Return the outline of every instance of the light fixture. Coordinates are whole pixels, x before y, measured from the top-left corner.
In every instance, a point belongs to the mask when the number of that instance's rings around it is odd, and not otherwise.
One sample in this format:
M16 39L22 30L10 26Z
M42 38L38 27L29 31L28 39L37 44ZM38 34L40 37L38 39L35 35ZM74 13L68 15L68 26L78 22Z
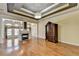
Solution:
M37 12L36 14L35 12L35 17L36 19L40 19L41 17L41 13Z

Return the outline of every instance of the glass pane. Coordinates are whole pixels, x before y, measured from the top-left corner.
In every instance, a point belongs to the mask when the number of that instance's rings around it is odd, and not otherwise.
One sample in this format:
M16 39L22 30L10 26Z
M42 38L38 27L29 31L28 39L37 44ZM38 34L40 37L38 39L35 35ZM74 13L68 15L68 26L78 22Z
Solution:
M14 39L14 46L19 46L19 39L17 38L18 39Z
M19 35L19 29L14 29L14 35Z
M12 39L8 39L7 42L7 48L12 47Z
M7 29L7 35L12 35L12 29Z

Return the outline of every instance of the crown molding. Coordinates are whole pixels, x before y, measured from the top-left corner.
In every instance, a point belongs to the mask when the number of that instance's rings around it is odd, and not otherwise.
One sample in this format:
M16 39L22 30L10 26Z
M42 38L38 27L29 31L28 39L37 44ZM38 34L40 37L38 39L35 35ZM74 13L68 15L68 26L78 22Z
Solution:
M46 15L41 18L42 19L46 17L50 16L63 11L74 7L77 6L77 3L69 3L69 6L67 6L64 8L62 8L53 12Z

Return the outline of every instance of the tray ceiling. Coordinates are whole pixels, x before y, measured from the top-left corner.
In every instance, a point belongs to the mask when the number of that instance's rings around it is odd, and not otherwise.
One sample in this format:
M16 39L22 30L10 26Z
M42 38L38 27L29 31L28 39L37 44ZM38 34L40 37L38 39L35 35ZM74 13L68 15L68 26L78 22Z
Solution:
M7 11L13 13L23 16L24 16L38 20L39 19L37 19L34 17L36 13L40 13L41 14L41 18L43 18L53 14L56 13L60 12L62 9L62 11L72 7L77 6L77 4L75 3L8 3L7 6Z

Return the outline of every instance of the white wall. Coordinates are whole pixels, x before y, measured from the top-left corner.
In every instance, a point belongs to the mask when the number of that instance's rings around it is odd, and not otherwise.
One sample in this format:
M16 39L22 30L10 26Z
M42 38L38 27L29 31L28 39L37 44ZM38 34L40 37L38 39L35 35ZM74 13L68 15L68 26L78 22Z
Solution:
M0 42L1 44L2 35L2 31L1 33L2 29L2 20L0 18Z
M35 23L31 23L31 31L32 37L38 38L37 37L37 24Z
M3 43L4 35L4 24L1 18L0 19L0 43Z
M59 37L60 41L67 43L74 44L75 45L79 45L79 14L76 14L72 15L72 17L68 17L61 21L57 22L59 25Z

